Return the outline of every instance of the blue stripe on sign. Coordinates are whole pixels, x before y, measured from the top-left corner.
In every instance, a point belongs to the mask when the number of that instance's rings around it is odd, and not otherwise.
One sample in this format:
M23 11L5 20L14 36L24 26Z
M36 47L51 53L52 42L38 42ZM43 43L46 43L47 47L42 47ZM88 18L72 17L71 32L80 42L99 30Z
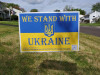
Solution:
M44 33L44 29L45 29L44 25L47 24L54 24L54 28L55 26L54 31L57 32L78 32L78 13L33 13L29 14L31 13L27 13L25 14L20 14L20 32L23 33ZM34 17L36 16L44 16L42 17L47 16L45 17L52 16L56 16L57 17L57 21L53 22L43 22L43 18L41 19L41 23L40 21L38 22L34 22ZM70 16L75 16L76 14L76 21L71 21L73 20L69 21L60 21L59 15L60 16L65 16L63 15ZM22 17L23 16L27 16L25 15L32 16L32 22L23 22ZM67 19L69 19L68 17ZM72 19L71 17L70 19Z

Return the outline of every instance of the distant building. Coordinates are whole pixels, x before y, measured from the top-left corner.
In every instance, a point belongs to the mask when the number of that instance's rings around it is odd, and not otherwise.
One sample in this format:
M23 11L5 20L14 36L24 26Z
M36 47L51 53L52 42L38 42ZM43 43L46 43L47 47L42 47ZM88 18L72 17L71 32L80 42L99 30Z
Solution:
M9 8L6 8L6 10L10 11L11 15L15 15L19 16L19 13L22 13L22 11L14 8L13 7L11 11Z
M5 18L3 19L9 18L9 10L6 10L6 6L5 8L2 4L2 2L0 2L0 17Z
M84 23L95 23L96 20L100 18L100 12L96 11L95 12L88 14L80 18L81 22Z
M82 22L81 18L85 15L79 15L79 20L80 24Z
M14 8L11 10L11 15L15 15L19 16L19 13L22 13L22 11Z
M24 10L24 8L19 8L22 10L20 10L13 8L11 9L3 6L3 2L0 2L0 17L2 17L4 19L10 19L10 18L11 15L15 15L19 16L19 13L22 13Z

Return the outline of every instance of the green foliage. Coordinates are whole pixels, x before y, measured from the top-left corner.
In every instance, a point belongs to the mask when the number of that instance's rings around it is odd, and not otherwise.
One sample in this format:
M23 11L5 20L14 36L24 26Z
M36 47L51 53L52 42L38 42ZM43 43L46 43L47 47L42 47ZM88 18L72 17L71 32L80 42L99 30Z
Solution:
M30 13L31 12L38 12L38 9L31 9Z
M80 11L81 16L82 15L85 15L86 13L84 10L80 9L76 8L78 9L73 9L73 11Z
M18 6L19 8L19 5L17 4L12 3L8 3L7 5L8 9L11 5L11 7Z
M4 18L0 17L0 21L3 21L3 19Z
M75 9L71 6L66 5L63 11L80 11L81 16L82 15L85 15L86 13L84 10L80 9L76 8L78 9Z
M16 15L12 15L11 18L11 20L18 20L18 16Z
M94 23L90 24L92 23L82 23L79 25L84 26L100 26L100 22L98 22Z
M12 8L16 8L16 9L20 10L19 7L19 5L17 4L12 3L8 3L7 5L8 9L11 5Z
M14 25L18 26L18 21L0 21L0 24L3 24Z
M3 3L2 1L3 6L9 8L11 5L12 8L16 8L16 9L20 10L19 5L18 4L10 3Z
M0 3L1 4L5 7L6 7L5 3L1 2Z
M55 12L59 12L61 11L57 9L55 10L53 11Z
M24 8L20 8L20 9L22 12L26 12Z
M14 6L13 8L20 10L19 6Z
M69 5L70 6L66 5L63 11L72 11L74 8L73 7Z
M9 8L11 5L11 7L22 11L25 12L25 9L23 8L18 8L21 7L17 4L12 3L8 3L0 2L3 6Z
M100 2L96 2L98 3L92 5L92 9L90 10L95 11L100 11Z

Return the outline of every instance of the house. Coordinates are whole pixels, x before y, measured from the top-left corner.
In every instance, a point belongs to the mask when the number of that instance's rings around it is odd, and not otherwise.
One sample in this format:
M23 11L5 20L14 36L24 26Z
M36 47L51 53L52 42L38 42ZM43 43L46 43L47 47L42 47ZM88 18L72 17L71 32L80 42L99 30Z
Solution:
M96 20L100 18L100 12L96 11L95 12L90 14L90 23L95 23Z
M95 23L98 18L99 20L100 16L100 12L96 11L95 12L88 14L80 18L82 24L83 23Z
M13 8L14 13L15 12L14 16L15 15L19 16L19 13L22 13L22 11L17 9Z
M0 2L0 17L2 17L4 19L10 19L11 14L12 15L16 15L19 16L19 13L22 13L22 11L14 8L11 9L3 6L3 2Z
M89 23L90 18L89 20L89 14L85 15L84 16L80 18L80 23Z
M81 18L85 15L81 15L80 13L79 18L79 22L81 23L82 22Z
M9 18L9 10L6 10L6 7L3 6L2 2L0 2L0 17L5 18L3 19Z
M12 8L11 13L11 15L15 15L19 16L19 13L22 13L22 11L14 8ZM10 9L8 8L7 8L8 10Z

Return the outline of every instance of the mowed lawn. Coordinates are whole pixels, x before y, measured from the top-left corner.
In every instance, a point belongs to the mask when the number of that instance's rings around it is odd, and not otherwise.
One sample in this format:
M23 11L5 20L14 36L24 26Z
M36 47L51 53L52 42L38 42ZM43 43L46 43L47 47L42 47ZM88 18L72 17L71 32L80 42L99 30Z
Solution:
M18 21L0 21L0 24L5 24L18 26Z
M80 23L81 26L100 26L100 22L96 23Z
M61 74L62 75L100 75L100 37L96 37L91 35L87 35L82 33L80 33L80 44L79 51L77 52L61 52L61 68L60 67L59 69L60 61L60 52L53 52L37 53L38 58L39 74L40 75L60 75L61 72ZM38 75L37 64L37 60L36 53L20 53L19 33L19 28L17 27L8 26L0 25L0 75ZM59 70L61 69L61 71Z

